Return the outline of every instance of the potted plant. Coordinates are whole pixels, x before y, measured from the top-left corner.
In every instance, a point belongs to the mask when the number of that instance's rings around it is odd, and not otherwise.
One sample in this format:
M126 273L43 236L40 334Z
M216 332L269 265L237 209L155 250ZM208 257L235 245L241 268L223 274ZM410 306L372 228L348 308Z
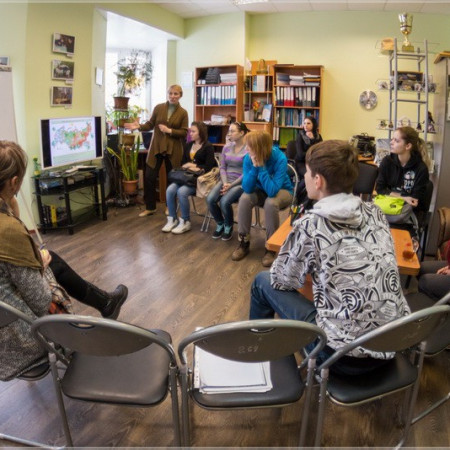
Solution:
M107 146L107 151L117 159L123 176L122 181L124 192L128 194L133 194L137 191L138 175L138 159L140 144L140 139L139 135L132 146L121 145L118 152Z
M153 68L152 64L149 58L149 52L141 50L132 50L131 54L128 56L119 60L117 72L115 72L117 79L118 88L116 97L114 97L115 109L123 110L127 110L129 97L126 96L137 92L151 79Z

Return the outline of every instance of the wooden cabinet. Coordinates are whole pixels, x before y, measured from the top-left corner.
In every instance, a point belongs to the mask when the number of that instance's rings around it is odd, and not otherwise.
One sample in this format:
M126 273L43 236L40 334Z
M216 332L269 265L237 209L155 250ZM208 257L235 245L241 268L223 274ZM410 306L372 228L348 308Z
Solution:
M321 99L322 89L323 66L305 66L280 64L274 66L273 111L273 136L274 142L278 144L281 149L286 148L287 142L296 138L298 131L302 126L304 118L308 116L315 117L320 131L320 114L322 103Z
M227 66L206 67L196 68L195 75L195 87L196 91L195 100L195 120L205 122L208 126L208 136L209 140L214 146L216 151L220 152L225 142L230 122L235 121L242 121L243 117L243 67L239 65L225 65ZM207 79L208 69L217 69L220 75L219 83L210 84L206 84Z

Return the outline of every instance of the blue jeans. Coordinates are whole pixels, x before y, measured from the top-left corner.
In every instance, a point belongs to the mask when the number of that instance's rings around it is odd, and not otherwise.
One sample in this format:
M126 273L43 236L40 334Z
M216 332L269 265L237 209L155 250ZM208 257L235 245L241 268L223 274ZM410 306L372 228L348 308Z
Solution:
M274 289L270 283L270 271L263 271L256 275L251 288L250 319L258 319L273 318L276 311L280 318L298 320L311 323L315 323L316 309L312 301L307 299L297 291L283 291Z
M213 188L208 195L206 200L209 210L211 213L217 224L224 224L227 226L233 226L234 221L232 204L237 203L243 191L242 186L238 185L231 188L223 195L219 194L223 184L220 180Z
M166 194L166 199L169 212L169 216L175 219L177 216L177 207L176 200L178 195L178 201L180 206L181 216L185 221L190 220L190 211L189 196L195 195L196 190L195 187L188 186L184 185L179 185L172 183L167 187Z

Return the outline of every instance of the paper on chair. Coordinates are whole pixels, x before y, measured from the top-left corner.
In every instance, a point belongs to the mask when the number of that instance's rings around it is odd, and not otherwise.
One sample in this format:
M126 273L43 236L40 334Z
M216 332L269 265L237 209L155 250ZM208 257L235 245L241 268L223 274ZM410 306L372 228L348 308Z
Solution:
M244 392L267 392L273 388L270 375L270 362L254 363L246 363L233 361L216 356L197 347L196 346L195 351L194 387L199 389L203 393L221 393Z

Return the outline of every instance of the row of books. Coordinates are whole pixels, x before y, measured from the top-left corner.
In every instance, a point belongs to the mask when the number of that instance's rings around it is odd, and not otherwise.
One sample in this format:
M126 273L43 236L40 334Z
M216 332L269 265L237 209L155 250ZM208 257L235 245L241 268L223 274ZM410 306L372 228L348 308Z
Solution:
M273 138L274 144L279 146L280 147L284 148L286 147L288 142L292 140L295 140L297 136L297 130L294 128L281 128L277 126L273 128Z
M314 107L319 106L319 88L311 86L305 87L283 87L277 86L275 93L275 102L276 106L312 106Z
M223 73L219 75L220 79L220 83L224 83L235 84L237 83L237 73ZM206 84L206 79L202 77L197 80L197 84L201 85L208 84L207 82Z
M309 111L306 109L292 109L289 108L285 109L277 109L275 117L275 124L283 127L287 126L298 127L302 127L304 119L308 116L313 116L319 123L319 114L318 110Z
M276 84L286 86L290 85L291 86L320 86L320 76L318 75L308 74L304 73L303 75L292 75L284 73L276 73Z
M222 86L202 86L197 88L197 105L236 105L236 85L224 85Z
M43 203L42 208L42 225L49 227L50 226L54 227L63 226L67 224L67 215L66 208L62 206L57 206L52 204L48 205Z
M255 92L264 92L271 91L271 80L270 78L265 76L266 75L255 75L257 76L253 76L252 91Z

